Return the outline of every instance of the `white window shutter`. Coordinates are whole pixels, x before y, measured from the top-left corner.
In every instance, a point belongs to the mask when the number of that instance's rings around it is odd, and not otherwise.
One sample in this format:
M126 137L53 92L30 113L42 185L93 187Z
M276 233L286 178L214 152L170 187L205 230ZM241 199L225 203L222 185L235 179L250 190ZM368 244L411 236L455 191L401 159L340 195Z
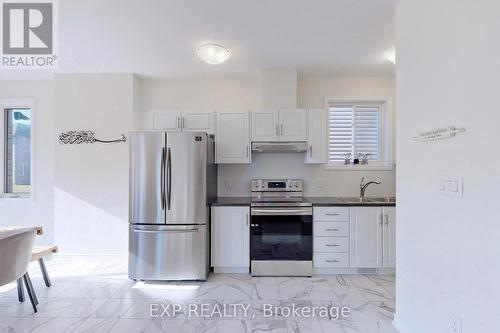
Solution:
M367 106L363 106L361 107L355 107L354 111L355 115L355 124L354 128L355 136L354 152L357 158L358 153L366 154L369 153L369 160L379 160L379 156L380 130L379 126L380 122L379 120L380 116L379 107Z
M354 110L353 106L336 106L330 108L329 113L329 161L337 161L344 160L346 152L353 154L354 134L353 110Z
M359 153L365 154L369 153L369 160L380 160L380 141L381 137L380 130L381 123L380 106L340 105L335 105L330 107L329 112L329 161L334 162L343 161L346 153L351 153L351 158L357 158Z

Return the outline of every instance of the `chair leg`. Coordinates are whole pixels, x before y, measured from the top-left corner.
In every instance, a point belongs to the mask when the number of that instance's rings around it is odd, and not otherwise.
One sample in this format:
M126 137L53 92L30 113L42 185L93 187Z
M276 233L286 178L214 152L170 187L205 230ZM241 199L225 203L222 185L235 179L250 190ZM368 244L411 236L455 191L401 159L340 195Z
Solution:
M31 302L34 312L37 313L37 309L36 305L38 304L36 300L36 296L34 290L33 290L30 282L29 281L29 277L27 273L23 276L23 277L25 285L26 285L27 292Z
M19 302L24 302L25 300L24 290L22 277L18 279L17 280L17 286L18 296Z
M26 272L25 277L25 278L29 285L32 292L32 294L35 304L38 305L39 303L34 290L31 280L29 276L28 272Z
M38 260L42 274L44 281L46 286L49 287L51 286L51 282L45 265L44 260L43 258L39 258Z

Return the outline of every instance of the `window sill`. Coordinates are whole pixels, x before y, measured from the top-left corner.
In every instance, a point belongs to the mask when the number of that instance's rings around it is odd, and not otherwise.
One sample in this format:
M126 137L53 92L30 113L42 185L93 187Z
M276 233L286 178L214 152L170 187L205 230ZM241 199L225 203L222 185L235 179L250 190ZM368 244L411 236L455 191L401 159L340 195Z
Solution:
M393 170L393 164L387 165L351 165L338 165L324 164L324 169L328 171L389 171Z
M5 199L30 199L32 198L30 194L18 194L4 193L0 193L0 200Z

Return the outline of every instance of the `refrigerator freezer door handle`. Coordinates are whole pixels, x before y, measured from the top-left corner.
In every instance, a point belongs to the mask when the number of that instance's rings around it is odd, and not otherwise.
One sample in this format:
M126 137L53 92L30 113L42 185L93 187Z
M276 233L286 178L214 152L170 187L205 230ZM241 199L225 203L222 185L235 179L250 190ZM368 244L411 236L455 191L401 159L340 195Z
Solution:
M161 201L161 209L164 210L165 210L165 163L165 148L162 148L161 162L160 173L160 177Z
M171 183L172 177L171 158L171 147L167 148L167 210L170 210L171 202L171 187L172 181Z
M175 229L155 230L148 230L134 229L134 232L141 233L148 233L152 234L163 233L183 233L198 232L198 229L196 228L193 228L189 229Z

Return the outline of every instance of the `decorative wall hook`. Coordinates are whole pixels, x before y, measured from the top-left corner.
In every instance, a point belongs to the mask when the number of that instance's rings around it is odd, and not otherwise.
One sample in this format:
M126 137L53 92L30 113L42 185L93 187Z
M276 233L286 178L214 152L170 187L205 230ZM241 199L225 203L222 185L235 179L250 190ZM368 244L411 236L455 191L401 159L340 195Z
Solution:
M95 138L95 132L88 130L84 131L72 131L62 132L59 136L59 144L89 144L97 142L102 143L115 143L126 142L126 138L124 134L122 134L120 139L112 140L102 140Z

